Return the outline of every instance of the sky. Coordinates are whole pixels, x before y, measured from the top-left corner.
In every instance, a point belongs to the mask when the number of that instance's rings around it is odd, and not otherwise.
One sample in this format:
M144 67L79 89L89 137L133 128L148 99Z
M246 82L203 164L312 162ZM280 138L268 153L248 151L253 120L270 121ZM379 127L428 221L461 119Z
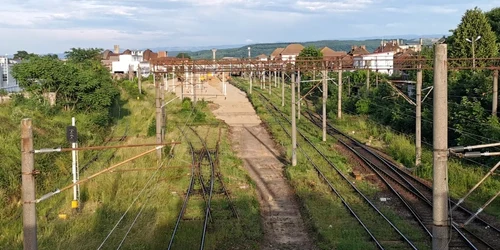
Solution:
M114 44L119 44L121 48L133 49L182 46L202 46L280 42L326 40L368 37L394 38L398 35L408 35L447 34L450 29L456 28L464 12L477 6L485 11L500 6L500 0L75 0L0 0L0 55L14 53L20 49L35 53L61 53L73 47L112 49Z

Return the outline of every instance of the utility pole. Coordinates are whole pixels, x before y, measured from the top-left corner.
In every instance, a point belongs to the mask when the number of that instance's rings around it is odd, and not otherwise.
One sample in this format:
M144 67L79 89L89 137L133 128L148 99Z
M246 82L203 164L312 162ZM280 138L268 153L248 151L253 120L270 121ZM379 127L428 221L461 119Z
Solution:
M140 65L138 65L137 75L138 79L138 83L139 93L142 94L142 74Z
M72 150L72 173L73 177L72 181L74 184L77 183L78 179L78 153L76 150ZM75 210L78 209L79 205L79 185L75 185L74 187L73 185L73 199L71 204L71 208ZM76 121L75 117L72 117L72 126L76 126ZM73 149L77 149L77 143L72 143L71 145Z
M252 80L253 76L253 72L251 70L250 73L250 83L249 90L249 94L252 94L252 84L253 78Z
M284 73L285 72L281 71L281 77L282 81L281 83L282 87L281 85L282 89L282 107L284 107L285 103L285 78Z
M278 71L274 70L274 79L275 87L276 89L278 85L277 84L277 72Z
M298 96L297 101L298 99L297 104L298 111L297 114L298 118L300 121L301 115L301 83L301 74L299 69L297 77L297 84L298 88L297 95Z
M338 119L341 119L342 117L342 90L343 86L342 77L342 62L343 61L339 60L339 64L338 79Z
M162 144L162 129L161 127L162 123L162 119L161 114L162 116L161 107L161 96L159 83L156 83L156 76L153 72L153 80L155 88L156 111L156 143L160 144L161 142ZM161 148L160 147L157 151L158 164L160 164L162 156Z
M418 66L417 74L416 91L416 124L415 153L416 151L415 167L419 167L421 163L422 148L421 147L421 138L422 134L421 127L421 106L422 84L423 78L422 74L421 63L419 63Z
M196 91L197 84L195 83L194 74L194 67L193 65L193 69L191 73L191 84L193 92L192 95L193 99L193 103L195 106L197 102Z
M323 141L326 141L327 137L326 131L327 117L327 111L326 107L328 95L327 75L328 71L324 69L322 74L323 76L322 82L323 88L322 112L322 127L323 137Z
M366 94L368 97L368 93L370 88L370 70L368 67L367 71L366 84L366 88L367 90Z
M272 73L270 69L269 71L269 75L270 73L269 78L269 94L271 98L272 92ZM276 81L276 75L275 77L275 83Z
M32 130L32 119L23 119L21 122L21 137L22 169L22 189L23 211L23 245L25 250L37 249L37 234L35 192L34 163L33 137Z
M433 212L432 249L448 249L449 234L448 209L448 173L447 169L448 147L448 124L447 69L447 44L435 44L434 69L433 128Z
M166 116L165 113L166 107L164 106L165 100L165 87L164 83L165 83L164 79L164 75L162 73L162 80L160 83L160 96L161 100L160 104L161 110L161 138L162 143L165 137L166 120Z
M291 89L291 94L292 122L292 166L296 166L297 164L296 147L297 149L296 126L296 107L295 90L296 86L295 81L295 73L292 73L291 80L291 85L292 91Z
M497 116L498 104L498 80L499 72L498 70L494 70L493 81L493 91L492 110L492 114L495 118Z

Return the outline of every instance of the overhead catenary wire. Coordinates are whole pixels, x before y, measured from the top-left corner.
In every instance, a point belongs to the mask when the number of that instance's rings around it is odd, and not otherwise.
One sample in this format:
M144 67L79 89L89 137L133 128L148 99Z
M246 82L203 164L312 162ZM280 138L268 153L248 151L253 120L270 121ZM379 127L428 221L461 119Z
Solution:
M146 189L150 184L155 176L156 176L166 160L166 158L159 166L156 171L152 174L146 183L141 190L136 196L125 212L122 215L114 226L110 231L98 248L99 249L101 249L109 238L111 236L128 213L132 207L137 201ZM189 120L194 112L194 105L193 107L190 114L186 120L184 127L186 126ZM125 234L124 238L125 238L129 235L127 234L131 231L130 230ZM130 229L135 225L135 221L130 227ZM140 214L142 214L142 210L141 209ZM144 203L143 206L146 204L148 203ZM120 246L118 247L121 247L121 243Z

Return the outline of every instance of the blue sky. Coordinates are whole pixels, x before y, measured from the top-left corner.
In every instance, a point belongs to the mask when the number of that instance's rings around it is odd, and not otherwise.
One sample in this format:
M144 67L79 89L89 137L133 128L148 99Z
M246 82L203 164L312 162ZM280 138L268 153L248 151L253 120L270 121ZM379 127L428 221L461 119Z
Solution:
M477 6L486 11L494 7L500 7L500 0L293 0L102 0L2 0L0 4L0 54L11 54L19 50L25 50L37 53L59 53L74 47L96 47L112 49L114 44L120 44L121 48L136 48L182 46L199 46L240 44L283 41L307 41L327 39L341 39L378 36L389 38L399 35L412 34L443 34L456 27L465 11Z

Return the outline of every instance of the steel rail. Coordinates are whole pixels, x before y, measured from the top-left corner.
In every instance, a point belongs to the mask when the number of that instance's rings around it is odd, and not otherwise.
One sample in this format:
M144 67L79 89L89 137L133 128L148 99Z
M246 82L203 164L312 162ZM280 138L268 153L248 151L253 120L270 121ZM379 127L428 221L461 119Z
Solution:
M347 182L348 182L351 187L372 207L399 235L412 249L418 249L398 228L378 209L357 187L348 180L347 176L344 175L336 165L331 162L326 155L319 150L301 131L297 131L305 141L307 141L309 145L315 149L315 151L319 153L328 163L331 167L335 169L338 174ZM273 104L266 97L260 93L260 96L266 100L282 117L290 123L289 119Z
M180 223L186 209L192 189L193 189L195 177L194 172L196 162L195 161L194 148L191 141L189 139L184 131L177 126L180 131L188 144L191 152L192 162L191 174L190 183L187 190L181 209L177 218L175 226L170 239L169 244L167 249L170 250L172 247L174 242L175 236L179 227Z
M398 184L409 192L423 200L426 204L432 208L432 204L428 198L424 195L412 184L405 178L401 176L400 172L404 173L414 181L418 181L427 188L429 188L428 186L423 184L419 180L405 172L400 169L396 166L388 163L391 162L387 160L371 150L367 147L355 139L349 136L330 125L332 124L327 123L328 129L329 127L328 134L334 137L334 133L330 132L332 131L343 136L365 150L369 153L387 166L391 170L399 176L403 181L407 183L410 187L403 184L399 181L397 181L388 173L372 163L358 152L354 149L346 144L343 140L338 140L349 149L361 159L371 167L375 167L381 171L390 178L394 180ZM454 231L456 231L465 243L469 245L473 250L478 248L467 238L463 232L461 232L456 223L451 225ZM475 234L470 231L463 228L464 231L471 235L482 244L492 249L496 249L487 242ZM320 127L317 122L311 121L314 124L319 127ZM316 119L319 119L317 114L313 114L316 116ZM394 189L393 192L397 192ZM384 179L381 177L382 181Z
M196 131L191 127L189 127L195 134L199 139L206 151L208 160L209 160L211 169L210 184L209 194L208 198L207 205L205 212L205 216L202 234L200 248L200 250L203 250L205 246L207 227L210 216L211 202L213 194L214 187L215 173L215 169L213 160L210 151L209 151L206 143Z

